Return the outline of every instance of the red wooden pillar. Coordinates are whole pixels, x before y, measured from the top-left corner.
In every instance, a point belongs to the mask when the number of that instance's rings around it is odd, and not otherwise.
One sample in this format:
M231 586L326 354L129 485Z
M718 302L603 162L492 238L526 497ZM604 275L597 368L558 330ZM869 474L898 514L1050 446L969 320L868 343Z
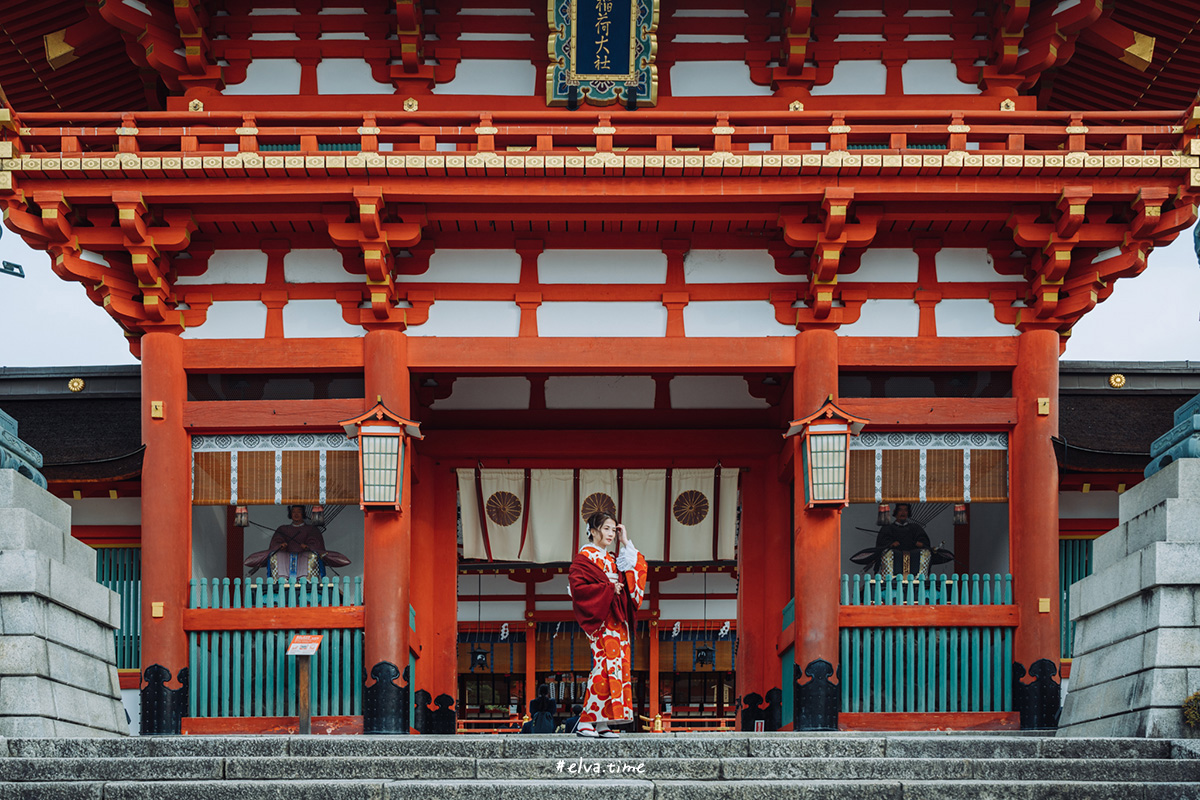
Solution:
M777 483L776 476L758 462L742 476L742 531L752 532L741 537L738 553L737 637L738 641L735 669L737 695L741 700L738 728L753 730L753 719L745 719L743 714L752 704L748 697L758 695L751 699L761 708L768 690L779 685L779 673L776 647L779 631L779 611L787 601L787 572L783 572L783 599L778 599L779 587L772 585L769 572L771 561L786 563L787 543L784 539L782 551L785 555L781 560L777 542L772 540L767 517L766 481Z
M409 663L410 547L409 526L411 517L412 459L411 454L404 465L402 510L368 510L364 525L364 595L365 619L364 665L368 672L368 692L377 681L373 671L382 664L393 664L401 676ZM379 399L394 413L407 418L410 414L410 386L405 333L392 330L376 330L367 332L364 342L364 378L367 407ZM364 733L407 733L409 729L395 730L396 724L389 722L391 710L385 709L373 719L364 700ZM397 675L396 686L403 686L406 682ZM379 675L387 676L385 665Z
M141 499L142 557L142 611L141 665L148 684L156 678L146 672L151 666L165 667L167 680L176 681L180 671L188 666L187 638L183 628L183 613L187 603L191 563L190 440L183 423L183 410L187 395L182 342L176 333L152 332L141 337L142 370L141 429L145 452L143 458L143 473L147 481ZM178 733L186 696L171 714L170 705L151 701L162 694L149 685L143 689L142 733Z
M795 526L794 530L795 620L794 662L802 672L821 659L837 670L839 637L841 509L821 507L805 508L803 462L797 452L794 465ZM814 413L832 395L836 400L838 370L837 337L833 329L802 330L796 340L796 364L793 381L794 414L798 418ZM801 710L803 702L797 685L797 713ZM797 717L793 721L796 730L802 729L802 721Z
M1028 330L1019 335L1017 362L1013 375L1013 393L1017 403L1017 421L1012 433L1010 449L1010 489L1009 493L1010 563L1019 623L1014 639L1014 659L1028 670L1035 661L1046 658L1058 665L1060 653L1058 519L1058 468L1051 437L1058 435L1058 378L1059 334L1052 330Z

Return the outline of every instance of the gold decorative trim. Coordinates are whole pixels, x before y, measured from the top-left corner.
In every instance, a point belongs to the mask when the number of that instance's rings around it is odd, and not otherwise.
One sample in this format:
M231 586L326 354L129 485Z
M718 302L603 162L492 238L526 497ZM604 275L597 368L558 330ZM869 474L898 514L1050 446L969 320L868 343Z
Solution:
M360 135L380 135L381 129L377 127L359 127L356 132Z
M409 97L404 101L403 106L404 111L409 112L416 112L419 108L419 102L413 97Z
M1010 98L1005 98L999 105L999 110L1007 112L1016 111L1016 106L1015 101Z
M593 134L598 135L612 135L616 133L616 128L609 126L598 126L592 129Z
M947 126L947 131L950 133L967 133L971 131L970 126L964 124L962 125L951 125Z
M204 105L202 101L198 99L193 99L188 106L188 110L192 112L204 112Z
M1119 389L1124 387L1127 382L1125 375L1118 373L1113 373L1108 377L1107 382L1111 388Z
M257 135L259 131L257 127L240 127L235 129L235 133L240 136L246 136Z
M851 132L851 127L848 125L834 125L827 128L829 134L845 134Z
M115 133L119 136L134 136L139 133L139 129L135 127L120 127L115 130Z
M476 128L474 132L478 135L494 135L498 133L498 128L485 126L481 126Z
M85 380L79 377L73 377L67 383L67 387L71 392L76 393L82 392L86 385Z
M1089 128L1086 126L1067 126L1065 130L1067 134L1086 134L1089 132Z
M736 129L733 127L727 126L722 127L713 127L711 132L715 135L729 135L734 134Z
M788 110L793 112L805 110L804 105L801 101L795 100L788 105Z

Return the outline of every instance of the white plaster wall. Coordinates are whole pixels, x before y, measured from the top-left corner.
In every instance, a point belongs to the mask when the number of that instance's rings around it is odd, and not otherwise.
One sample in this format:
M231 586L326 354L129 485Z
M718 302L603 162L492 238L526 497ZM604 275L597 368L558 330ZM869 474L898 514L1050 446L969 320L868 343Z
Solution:
M457 66L454 80L447 83L436 85L432 90L432 94L484 96L497 95L528 95L536 88L537 70L532 62L517 60L483 59L464 59Z
M319 95L371 94L394 94L396 89L391 85L377 82L372 75L371 66L363 59L322 59L317 66L317 82Z
M525 583L510 580L506 575L498 574L472 574L470 575L459 575L457 579L457 594L462 595L494 594L512 595L523 597L525 592Z
M811 94L815 96L830 95L883 95L886 90L886 67L879 61L855 61L840 61L833 69L833 76L829 83L821 86L813 86Z
M223 339L264 338L267 313L267 307L258 301L226 301L214 303L208 310L205 323L198 327L186 329L180 336L186 339Z
M71 525L140 525L141 498L136 497L129 498L96 498L68 499L64 500L71 508Z
M192 579L226 577L226 528L227 506L192 506Z
M544 337L660 337L666 335L667 309L658 302L548 302L538 308L538 333Z
M396 275L397 282L436 283L474 283L515 284L519 282L521 257L515 250L478 250L441 248L434 252L430 257L428 270L422 275Z
M937 95L954 94L980 94L981 90L977 86L965 83L958 79L956 66L950 60L924 59L908 60L901 68L905 94ZM909 36L909 41L917 38Z
M862 253L859 267L855 272L838 275L838 282L843 283L880 282L891 282L912 283L918 280L919 256L914 250L903 248L871 248Z
M435 400L431 407L436 410L506 410L525 409L529 407L531 389L529 379L522 377L463 377L455 380L451 395L447 398Z
M136 689L121 689L121 700L125 711L129 718L129 733L132 735L140 735L140 717L141 699L140 690Z
M746 379L740 376L676 376L670 380L671 407L677 409L700 408L766 408L770 406L765 399L754 397L750 395Z
M706 610L705 605L701 600L660 600L660 619L665 621L684 620L707 620L718 625L725 621L736 621L737 617L736 600L708 600Z
M301 64L293 59L266 59L260 58L252 60L248 65L245 80L240 83L226 86L223 93L227 95L299 95L301 75Z
M584 377L550 376L544 389L547 408L611 409L654 408L656 382L650 376L588 376Z
M1090 491L1086 493L1078 491L1068 491L1059 493L1059 519L1081 519L1110 518L1115 519L1119 517L1119 494L1114 491Z
M951 299L940 301L935 307L935 318L939 337L1015 336L1019 333L1014 326L1005 324L996 320L992 303L984 299Z
M361 326L347 323L342 316L342 308L335 300L325 299L312 299L308 300L291 300L282 309L285 336L289 338L329 338L362 337L365 333Z
M919 308L913 300L891 300L869 299L863 303L859 320L851 324L840 326L838 333L843 336L915 337L918 333L919 323Z
M523 620L525 615L525 601L516 602L500 601L491 601L481 603L459 601L458 606L458 612L457 617L459 622L489 621L496 622L514 622Z
M782 324L776 319L774 306L767 300L747 300L743 301L708 301L692 302L683 308L685 334L690 337L736 337L795 336L797 332L794 326Z
M338 576L328 573L326 577L348 576L352 578L363 576L364 548L363 536L364 515L358 506L345 506L325 529L323 539L327 549L342 553L350 559L350 565L337 568ZM244 529L244 557L267 548L276 528L290 522L285 505L249 506L251 525ZM266 577L267 573L265 567L256 572L254 577ZM223 515L226 508L222 506L218 507ZM243 577L250 571L243 567ZM332 507L326 506L327 514Z
M741 97L772 96L771 86L759 86L751 81L749 66L743 62L723 61L686 61L677 63L670 69L671 95L678 97L730 96Z
M995 271L993 258L985 248L946 248L936 253L936 271L939 282L1009 282L1024 283L1024 277L1020 275L1002 275Z
M691 250L684 257L684 274L685 282L692 284L759 283L781 283L802 282L808 279L806 275L784 275L775 270L775 259L767 251L757 250Z
M250 250L218 250L211 255L206 271L198 276L180 276L174 282L178 285L243 284L257 284L265 282L267 270L267 254L260 250Z
M548 250L539 255L537 266L539 281L545 284L662 284L666 281L667 259L663 252L656 250Z
M341 254L333 249L302 249L288 252L284 258L285 280L289 283L366 283L366 276L348 273L344 268Z
M500 301L437 301L430 308L429 320L424 324L408 328L406 332L410 336L510 337L518 336L520 323L520 309L514 302Z

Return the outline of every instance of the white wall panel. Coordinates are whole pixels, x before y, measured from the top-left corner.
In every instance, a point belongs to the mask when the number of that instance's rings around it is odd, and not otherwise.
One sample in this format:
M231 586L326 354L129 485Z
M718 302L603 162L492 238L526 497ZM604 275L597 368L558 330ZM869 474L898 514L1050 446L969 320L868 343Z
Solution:
M1106 518L1116 519L1119 515L1119 494L1114 491L1092 491L1085 493L1078 491L1068 491L1059 493L1059 519L1083 519Z
M663 252L656 250L547 250L538 256L538 268L539 282L547 284L661 284L665 282L667 270L667 257Z
M342 307L333 299L313 299L311 300L291 300L282 309L285 337L290 338L325 338L358 337L364 336L365 332L361 325L347 323L344 319Z
M536 88L537 70L531 61L488 59L464 59L457 66L454 79L448 83L436 85L432 90L432 94L487 96L492 95L528 95Z
M324 95L395 94L395 88L390 84L378 83L373 76L370 64L361 59L336 59L324 58L317 64L317 77L318 93Z
M140 525L141 498L83 498L78 500L68 499L64 500L71 508L71 525Z
M226 301L213 303L207 310L206 321L201 326L187 329L180 336L186 339L222 339L263 338L265 334L267 307L258 301Z
M691 250L684 256L684 280L690 284L765 283L801 282L808 280L805 275L784 275L775 270L775 260L767 251L757 250Z
M751 80L749 67L745 63L729 61L684 61L675 63L670 71L671 95L677 97L746 97L771 96L773 92L770 86L759 86Z
M302 65L294 59L272 59L256 58L247 65L246 77L243 82L227 86L222 93L230 95L299 95Z
M844 95L881 95L886 93L886 67L879 61L862 61L844 60L834 66L832 79L825 85L813 86L811 94L815 96Z
M426 323L408 328L406 332L410 336L510 337L518 336L520 323L520 309L514 302L502 301L437 301L431 306L429 318Z
M869 248L862 253L859 267L855 272L837 275L839 283L882 282L896 282L909 283L918 281L919 256L915 251L905 248Z
M859 320L849 325L842 325L838 330L839 336L908 337L917 337L919 325L919 308L913 300L885 300L869 299L863 303Z
M1023 283L1025 279L1022 275L1001 275L995 271L993 257L983 248L946 248L936 253L936 271L939 282L1012 282Z
M1015 336L1019 333L1014 326L1005 324L996 320L992 303L985 299L952 299L940 301L935 308L935 317L939 337Z
M237 250L217 250L209 258L206 271L198 276L181 276L176 279L176 285L240 284L259 284L266 280L268 257L266 253L260 250L241 249Z
M546 406L552 408L609 409L654 408L656 385L654 379L648 376L550 376L546 382L545 391Z
M397 275L396 280L401 283L474 283L515 284L519 282L521 257L515 250L487 249L483 250L442 248L431 254L427 271L419 275Z
M767 300L749 300L745 301L705 301L689 303L683 310L685 334L689 337L736 337L795 336L797 332L794 326L782 324L776 319L774 306Z
M289 283L366 283L366 275L350 274L344 269L341 253L332 249L302 249L288 252L284 258L285 280Z
M957 76L957 69L953 62L947 60L925 59L916 59L905 62L901 68L902 72L904 93L910 95L980 94L981 90L977 86L960 81Z
M538 324L539 334L544 337L660 337L666 335L667 309L658 302L548 302L538 307Z

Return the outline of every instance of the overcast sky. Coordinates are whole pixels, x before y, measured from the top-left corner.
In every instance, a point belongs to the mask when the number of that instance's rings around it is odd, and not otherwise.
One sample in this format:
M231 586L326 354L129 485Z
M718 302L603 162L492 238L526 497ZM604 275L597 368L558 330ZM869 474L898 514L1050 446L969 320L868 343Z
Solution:
M1180 235L1172 245L1152 253L1148 269L1138 278L1119 280L1112 296L1083 318L1069 340L1064 359L1077 360L1126 361L1191 360L1200 368L1200 273L1190 231ZM0 273L0 315L3 337L0 341L0 366L69 366L136 363L117 324L102 310L90 302L79 284L64 282L51 272L47 255L30 250L17 235L5 228L0 239L0 258L24 266L24 279Z

